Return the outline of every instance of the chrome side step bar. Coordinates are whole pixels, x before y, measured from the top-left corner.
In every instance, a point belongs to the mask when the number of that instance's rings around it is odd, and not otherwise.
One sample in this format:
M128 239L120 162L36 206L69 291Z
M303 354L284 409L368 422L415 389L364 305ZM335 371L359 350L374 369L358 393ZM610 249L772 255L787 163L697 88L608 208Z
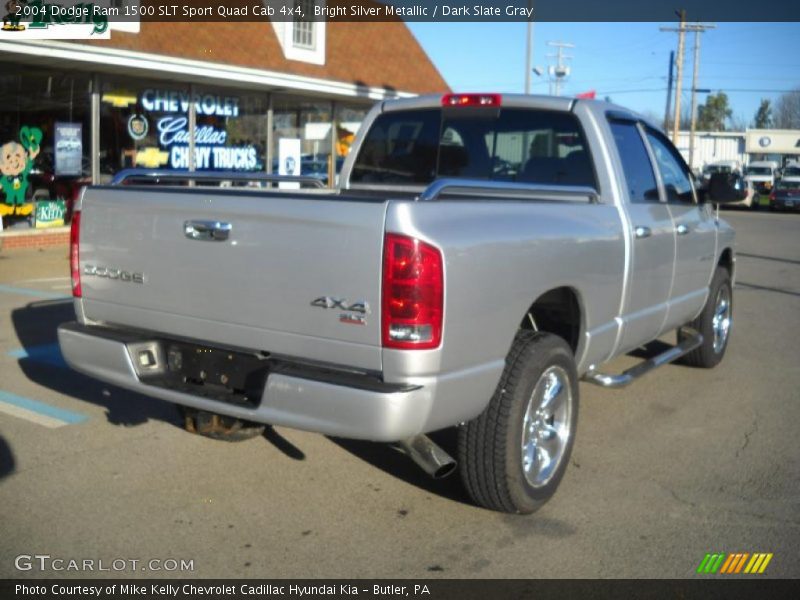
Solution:
M703 336L696 331L684 328L690 335L679 344L656 356L644 361L617 375L600 373L592 368L584 375L583 380L607 388L620 388L628 385L637 379L659 367L674 361L699 347L703 341Z

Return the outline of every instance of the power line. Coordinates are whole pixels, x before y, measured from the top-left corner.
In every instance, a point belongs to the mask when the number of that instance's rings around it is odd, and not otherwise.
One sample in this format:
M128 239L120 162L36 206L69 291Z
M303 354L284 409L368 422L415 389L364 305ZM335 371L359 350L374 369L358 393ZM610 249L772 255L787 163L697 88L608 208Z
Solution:
M800 93L800 89L769 89L747 88L718 88L710 87L711 93L721 93L719 92L730 93ZM604 91L598 91L597 95L605 95L631 93L652 92L663 92L667 90L667 87L661 87L657 88L649 88L627 89ZM686 94L682 93L682 97Z

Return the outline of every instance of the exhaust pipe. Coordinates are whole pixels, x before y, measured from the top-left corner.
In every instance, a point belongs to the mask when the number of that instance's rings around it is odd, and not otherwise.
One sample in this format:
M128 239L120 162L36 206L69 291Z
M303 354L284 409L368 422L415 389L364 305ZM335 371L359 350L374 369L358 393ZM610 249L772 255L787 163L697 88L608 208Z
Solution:
M454 472L457 465L455 460L451 456L424 434L421 434L400 442L399 446L412 460L434 479L440 479L446 477Z

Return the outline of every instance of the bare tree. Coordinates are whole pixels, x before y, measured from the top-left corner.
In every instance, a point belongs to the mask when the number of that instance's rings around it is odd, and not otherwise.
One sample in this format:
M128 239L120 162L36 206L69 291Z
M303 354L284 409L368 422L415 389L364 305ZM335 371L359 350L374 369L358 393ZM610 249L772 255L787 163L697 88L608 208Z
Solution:
M793 91L784 93L776 100L774 111L774 124L776 128L787 129L800 129L800 88Z
M748 119L741 114L735 114L729 118L730 126L732 131L739 131L743 132L747 129L748 125Z

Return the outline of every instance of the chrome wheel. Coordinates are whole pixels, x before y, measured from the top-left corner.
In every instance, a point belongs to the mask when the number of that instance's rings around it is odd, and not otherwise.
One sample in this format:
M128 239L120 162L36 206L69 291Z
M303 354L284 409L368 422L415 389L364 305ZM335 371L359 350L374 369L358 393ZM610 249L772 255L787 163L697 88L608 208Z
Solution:
M714 315L712 319L713 339L713 349L716 354L720 353L725 347L732 324L731 311L731 302L730 291L727 286L723 286L718 291L715 303Z
M558 366L552 366L545 371L539 379L528 402L524 417L521 443L523 472L528 483L535 488L546 486L556 472L565 454L571 434L570 427L573 398L570 380L566 371Z

